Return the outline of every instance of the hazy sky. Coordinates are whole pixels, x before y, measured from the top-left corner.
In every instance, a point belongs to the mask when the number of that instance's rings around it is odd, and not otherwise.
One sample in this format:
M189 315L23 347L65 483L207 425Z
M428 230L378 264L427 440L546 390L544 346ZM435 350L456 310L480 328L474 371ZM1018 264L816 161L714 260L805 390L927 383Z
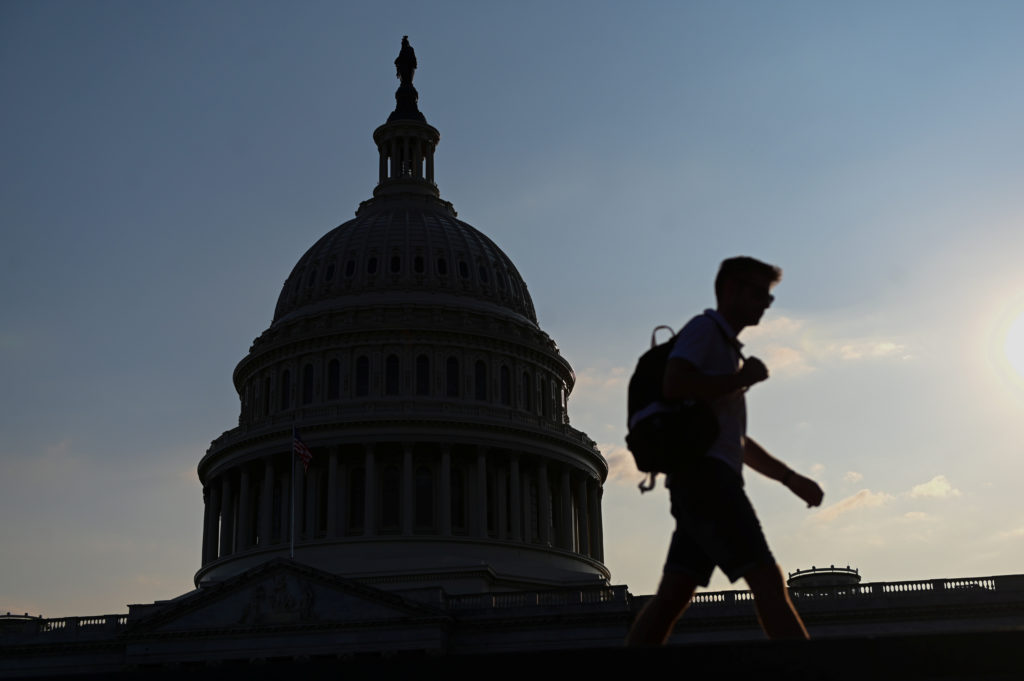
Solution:
M749 392L750 432L775 454L822 483L825 505L812 512L782 487L748 471L748 489L783 569L849 563L869 581L1024 573L1021 418L1024 407L1024 66L1024 4L1017 2L430 2L6 2L0 3L0 515L0 610L57 616L126 612L126 604L170 598L189 590L200 561L202 494L194 468L213 438L236 424L239 408L230 373L269 322L282 284L296 261L321 235L349 218L376 183L377 157L371 134L394 107L394 58L405 33L417 51L420 108L443 136L436 156L437 183L463 219L489 235L514 260L530 289L541 322L578 374L569 405L573 425L596 439L613 468L604 495L606 561L614 581L641 595L655 588L672 527L665 490L640 497L637 474L624 454L625 382L654 325L681 323L713 302L712 281L719 260L742 252L782 265L786 273L764 322L741 337L772 369L772 378Z

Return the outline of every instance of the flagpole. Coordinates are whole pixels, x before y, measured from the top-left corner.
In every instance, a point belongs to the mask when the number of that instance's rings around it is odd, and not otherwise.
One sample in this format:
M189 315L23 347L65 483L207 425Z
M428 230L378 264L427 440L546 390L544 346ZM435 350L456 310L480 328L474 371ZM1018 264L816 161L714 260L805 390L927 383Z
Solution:
M292 446L290 449L290 458L291 462L290 469L290 489L291 505L290 520L290 558L294 560L295 530L295 455L294 449L295 437L295 428L293 425L293 433Z

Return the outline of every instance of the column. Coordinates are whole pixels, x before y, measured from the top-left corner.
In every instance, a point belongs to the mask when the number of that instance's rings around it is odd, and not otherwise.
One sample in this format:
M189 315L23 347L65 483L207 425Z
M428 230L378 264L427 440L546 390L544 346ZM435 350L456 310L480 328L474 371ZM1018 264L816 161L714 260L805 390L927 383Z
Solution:
M250 516L251 510L251 505L249 483L249 474L247 469L244 465L240 471L240 479L238 505L238 529L236 543L236 550L242 551L248 548L250 543L249 540L252 523Z
M328 538L333 538L337 536L338 484L337 467L338 447L332 447L328 460L327 481L327 517L326 534Z
M234 527L234 513L231 483L227 474L222 476L221 493L221 511L220 551L219 555L223 557L231 553L233 549Z
M603 561L603 527L601 507L601 501L603 494L603 488L598 480L591 480L589 484L589 490L588 499L590 503L591 549L590 555L597 560Z
M413 483L413 447L411 443L403 443L402 481L401 530L404 535L413 535L414 488Z
M202 564L204 565L216 558L217 554L217 524L219 512L219 487L211 483L203 488L203 495L205 504L204 515L204 531L202 547Z
M372 444L365 447L364 458L364 493L365 497L364 516L364 536L371 536L376 534L376 518L378 491L378 487L375 469L375 457Z
M260 510L259 543L261 547L265 547L269 545L271 541L272 525L272 510L274 486L275 481L273 463L272 457L268 457L265 461L264 468L264 475L262 483L262 488Z
M290 478L287 474L274 481L280 490L279 505L280 530L278 540L280 542L287 543L289 540L290 524L290 502L291 504Z
M558 542L560 547L571 551L573 547L573 534L571 500L571 488L570 471L568 466L563 465L560 472Z
M488 503L487 494L487 480L486 457L485 451L483 447L478 447L477 461L476 502L476 506L473 514L474 522L473 535L480 537L486 537L488 532L487 521L487 507Z
M590 555L590 529L588 520L589 512L587 489L587 476L581 475L576 484L576 506L578 546L577 552L582 555Z
M426 161L427 165L427 178L429 182L434 183L434 173L433 154L428 142L427 157Z
M314 539L317 534L318 505L323 501L318 498L317 491L319 479L319 470L304 471L301 466L297 466L297 474L301 476L302 480L301 486L303 490L304 523L302 524L304 531L299 534L310 540Z
M495 471L495 501L496 511L495 516L496 532L497 538L504 540L507 536L506 528L508 527L507 506L507 478L504 466L498 465Z
M451 479L451 457L450 446L446 444L441 444L441 460L439 488L440 520L440 534L443 536L451 536L451 506L452 502Z
M387 177L387 168L388 164L387 159L387 151L388 143L385 141L381 143L379 150L379 183L383 183Z
M552 505L551 492L547 472L547 464L542 460L538 464L537 475L538 503L540 516L538 524L539 526L539 539L541 544L551 546L552 544L551 530L552 524Z
M509 459L510 481L509 489L511 494L510 505L510 510L511 518L510 531L511 539L517 541L521 541L523 536L522 527L523 522L522 513L522 502L523 498L519 467L518 456L514 454Z
M539 516L530 500L530 482L531 474L528 467L521 474L520 498L521 502L522 531L521 540L526 543L533 543L536 538L534 535L535 519Z

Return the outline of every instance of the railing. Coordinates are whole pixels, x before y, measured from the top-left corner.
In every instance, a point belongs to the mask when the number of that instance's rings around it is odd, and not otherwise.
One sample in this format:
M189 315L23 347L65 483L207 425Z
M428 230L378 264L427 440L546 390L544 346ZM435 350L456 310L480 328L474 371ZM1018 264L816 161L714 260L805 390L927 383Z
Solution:
M90 629L94 630L100 627L111 628L120 628L127 624L128 614L121 615L112 615L42 619L35 622L40 633L57 632L83 632Z
M470 610L486 610L502 608L520 608L603 604L604 603L627 603L627 588L623 586L613 586L613 587L564 591L542 591L477 594L461 596L448 596L446 609L463 611Z
M941 579L872 583L855 585L792 587L789 593L794 600L831 600L865 598L882 594L889 595L916 594L950 592L1004 592L1024 590L1024 579L1017 580L1012 576L1001 578L994 577ZM693 605L706 606L725 605L754 599L749 590L736 591L702 592L694 595ZM1003 583L1000 589L1001 579Z

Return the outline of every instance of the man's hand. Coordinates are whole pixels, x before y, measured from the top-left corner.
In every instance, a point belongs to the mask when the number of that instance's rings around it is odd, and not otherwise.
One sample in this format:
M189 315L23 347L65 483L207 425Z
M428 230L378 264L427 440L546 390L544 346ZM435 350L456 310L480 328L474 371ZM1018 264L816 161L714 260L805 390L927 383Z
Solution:
M808 507L815 507L820 505L824 495L823 491L816 482L799 474L793 473L789 478L785 484L791 491L808 504Z
M743 386L748 387L754 384L765 380L770 376L767 368L761 360L755 357L748 357L744 362L742 367L738 373Z

